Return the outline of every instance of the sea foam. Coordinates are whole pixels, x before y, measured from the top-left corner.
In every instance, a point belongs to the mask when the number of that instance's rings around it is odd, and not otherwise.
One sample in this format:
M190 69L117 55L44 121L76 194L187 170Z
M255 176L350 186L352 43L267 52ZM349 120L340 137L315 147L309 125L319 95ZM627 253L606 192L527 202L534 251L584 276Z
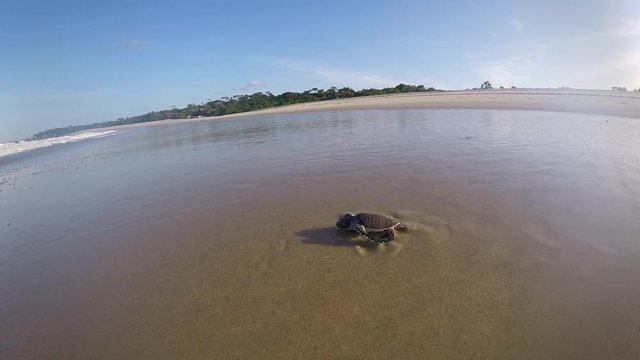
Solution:
M89 131L58 137L49 138L40 140L25 140L7 143L0 143L0 157L2 157L30 150L46 147L53 145L69 143L89 139L102 137L116 133L115 129L106 131Z

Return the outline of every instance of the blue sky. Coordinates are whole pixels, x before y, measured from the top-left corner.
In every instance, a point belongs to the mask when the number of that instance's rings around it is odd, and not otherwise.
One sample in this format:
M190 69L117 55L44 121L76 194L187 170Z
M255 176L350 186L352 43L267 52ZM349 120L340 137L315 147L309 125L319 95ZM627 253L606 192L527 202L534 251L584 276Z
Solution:
M315 87L346 86L357 88L390 86L402 82L451 89L475 87L487 79L496 86L601 88L606 90L612 86L640 87L640 0L597 1L289 1L180 1L0 0L0 142L30 137L33 133L53 127L104 121L241 93L299 91Z

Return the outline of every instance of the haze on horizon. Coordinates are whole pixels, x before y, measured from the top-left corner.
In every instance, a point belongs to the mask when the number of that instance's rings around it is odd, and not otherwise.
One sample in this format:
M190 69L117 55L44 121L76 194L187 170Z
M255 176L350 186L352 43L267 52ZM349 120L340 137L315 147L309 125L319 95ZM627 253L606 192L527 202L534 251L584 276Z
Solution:
M355 89L392 86L401 82L447 89L477 88L485 79L497 86L609 89L613 86L623 86L630 90L640 88L640 2L632 0L615 1L551 1L527 2L514 1L458 2L454 3L411 1L330 1L313 3L294 1L257 2L243 0L222 2L190 1L170 3L150 1L85 2L77 0L46 2L30 0L5 0L0 5L0 42L4 51L0 59L0 142L29 137L36 132L55 127L105 121L242 93L300 91L316 87L347 86Z

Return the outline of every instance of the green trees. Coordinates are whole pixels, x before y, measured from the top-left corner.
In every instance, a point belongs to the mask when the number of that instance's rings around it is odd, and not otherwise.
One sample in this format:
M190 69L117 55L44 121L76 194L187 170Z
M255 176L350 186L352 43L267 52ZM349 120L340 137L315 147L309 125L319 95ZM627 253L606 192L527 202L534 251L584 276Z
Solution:
M490 82L488 81L486 81L482 84L481 85L480 89L486 90L490 90L493 89L493 88Z
M344 87L344 88L339 89L337 93L339 98L347 98L354 97L356 96L356 92L352 89L348 87Z
M337 99L337 88L334 86L330 88L326 91L326 96L328 96L324 99Z
M232 97L223 97L218 100L208 100L200 105L190 104L181 109L173 105L167 110L156 111L141 115L88 125L72 126L48 130L34 135L33 139L39 139L64 135L83 130L94 128L154 121L169 119L183 119L192 117L215 116L251 111L286 105L309 102L365 96L415 92L439 91L431 87L427 88L423 85L398 84L397 86L380 89L364 89L357 91L348 87L338 88L334 86L326 90L315 88L301 92L285 92L276 96L270 92L257 92L250 95L236 95Z

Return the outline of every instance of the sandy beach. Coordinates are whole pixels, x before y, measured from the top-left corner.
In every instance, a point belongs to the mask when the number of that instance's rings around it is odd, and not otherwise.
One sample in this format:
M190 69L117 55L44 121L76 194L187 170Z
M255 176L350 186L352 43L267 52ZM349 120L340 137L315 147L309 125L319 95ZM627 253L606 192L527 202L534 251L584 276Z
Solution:
M167 121L128 127L107 136L18 153L0 165L0 343L0 359L239 359L243 358L376 359L638 359L640 245L637 240L640 229L640 127L636 118L574 112L590 110L633 116L639 98L630 93L547 94L528 91L520 94L491 92L416 94L311 103L219 118ZM367 210L390 214L411 226L392 243L378 247L335 227L337 213ZM243 117L241 121L209 121Z
M630 117L640 117L640 93L613 91L559 89L509 89L511 90L451 91L429 93L416 93L365 97L300 104L279 108L267 109L260 112L273 114L312 111L328 111L385 108L449 108L482 109L541 110L599 114Z
M381 96L373 96L315 102L284 106L249 112L233 114L223 116L168 120L111 127L109 129L122 129L149 126L228 119L248 116L267 115L307 112L379 109L420 108L486 109L555 111L607 115L636 118L640 117L640 93L619 91L571 89L505 89L503 90L476 90L397 94Z

